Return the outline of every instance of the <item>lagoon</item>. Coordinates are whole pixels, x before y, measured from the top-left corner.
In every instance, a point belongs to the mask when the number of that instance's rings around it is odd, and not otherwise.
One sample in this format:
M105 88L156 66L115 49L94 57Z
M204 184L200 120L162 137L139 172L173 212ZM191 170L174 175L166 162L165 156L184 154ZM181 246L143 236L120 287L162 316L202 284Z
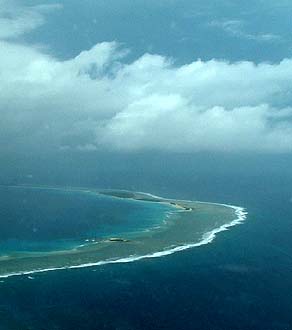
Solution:
M6 201L11 199L11 205L21 201L22 193L26 196L19 211L10 213L10 221L2 221L1 225L5 230L1 230L0 243L0 277L4 278L17 275L29 274L71 268L89 267L111 263L131 262L145 258L161 257L193 247L211 243L218 233L240 223L246 219L246 213L243 208L230 205L193 201L177 200L164 198L145 193L120 190L110 190L64 187L10 186L1 188L1 194L6 194ZM9 205L5 205L6 212L13 209ZM50 199L54 207L52 211Z

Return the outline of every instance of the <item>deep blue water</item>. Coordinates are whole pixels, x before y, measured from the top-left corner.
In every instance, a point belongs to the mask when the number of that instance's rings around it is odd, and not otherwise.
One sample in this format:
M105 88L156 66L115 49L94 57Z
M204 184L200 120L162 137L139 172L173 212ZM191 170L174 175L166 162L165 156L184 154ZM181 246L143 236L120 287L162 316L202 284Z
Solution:
M53 272L35 275L33 280L26 277L11 278L0 284L0 329L66 330L77 329L88 329L92 330L111 329L127 330L131 329L144 330L172 329L183 330L292 330L292 176L288 167L277 164L273 170L262 170L261 165L253 171L243 165L241 169L211 171L201 170L194 166L179 176L172 176L166 169L163 176L158 174L153 180L140 181L136 178L127 178L127 185L124 181L123 187L139 189L168 197L189 198L230 203L245 206L250 213L245 224L233 228L227 232L220 233L212 244L157 259L149 259L127 264L106 265L94 268ZM117 179L115 187L121 182Z
M120 235L138 230L143 230L160 224L165 218L167 212L172 210L170 206L139 201L118 199L107 196L81 192L17 187L4 187L0 188L0 255L12 251L46 251L70 248L84 243L88 240L104 237Z

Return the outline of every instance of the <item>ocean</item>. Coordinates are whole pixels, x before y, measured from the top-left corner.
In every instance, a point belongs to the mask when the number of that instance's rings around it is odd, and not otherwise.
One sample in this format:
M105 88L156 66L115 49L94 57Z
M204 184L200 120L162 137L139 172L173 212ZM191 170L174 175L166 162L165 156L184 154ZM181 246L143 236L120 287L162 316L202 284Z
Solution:
M59 250L73 248L94 241L100 237L113 237L136 231L142 231L159 225L171 208L166 205L155 203L151 205L143 201L125 200L98 194L93 191L75 190L68 187L57 188L46 187L0 186L0 256L10 252L41 251Z
M156 329L203 330L281 330L292 329L292 204L291 175L288 169L280 173L272 170L261 172L260 168L255 173L242 169L239 174L237 170L223 173L202 172L190 177L191 171L181 175L180 179L164 180L140 184L128 178L128 182L123 184L123 188L139 187L144 191L171 198L194 199L238 205L247 208L248 218L244 223L218 234L215 240L206 245L190 249L159 258L150 258L129 263L111 264L88 268L65 270L8 278L0 282L0 329L7 330L99 329L142 330ZM111 188L120 188L120 182Z

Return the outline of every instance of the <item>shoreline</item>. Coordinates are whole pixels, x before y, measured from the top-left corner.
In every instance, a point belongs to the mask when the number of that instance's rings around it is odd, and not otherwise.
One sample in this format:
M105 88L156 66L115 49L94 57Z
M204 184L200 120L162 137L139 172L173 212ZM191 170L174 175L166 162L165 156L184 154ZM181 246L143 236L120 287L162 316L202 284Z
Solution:
M13 271L5 274L0 274L0 279L3 279L15 276L24 276L28 275L60 270L85 268L98 266L107 264L132 262L150 258L156 258L170 255L174 253L209 244L215 239L218 233L228 230L228 228L235 226L246 220L247 214L244 208L232 205L216 203L177 200L164 198L145 193L126 192L125 194L130 194L132 199L147 201L152 202L166 203L180 210L177 212L180 214L191 214L196 212L196 207L192 207L198 204L209 206L217 205L219 207L223 206L234 211L232 219L229 222L221 224L214 228L204 233L198 241L182 243L175 246L169 247L165 246L165 248L139 255L131 254L128 256L124 256L113 258L107 258L90 262L86 262L78 264L60 266L43 268L39 268L28 270ZM127 238L115 238L112 242L108 242L110 247L116 244L119 246L129 242ZM82 247L77 251L73 252L82 255L83 251L90 253L95 250L91 243L88 246ZM120 191L115 190L113 196L110 192L105 193L108 195L119 198L130 198L127 196L115 196L114 194L124 194ZM57 253L63 257L73 255L70 251L64 251L64 254ZM91 191L87 187L86 192L103 194L103 192ZM53 257L57 255L54 252L49 254ZM74 189L74 191L84 191L86 190ZM33 256L29 260L33 260ZM59 190L61 188L55 188Z

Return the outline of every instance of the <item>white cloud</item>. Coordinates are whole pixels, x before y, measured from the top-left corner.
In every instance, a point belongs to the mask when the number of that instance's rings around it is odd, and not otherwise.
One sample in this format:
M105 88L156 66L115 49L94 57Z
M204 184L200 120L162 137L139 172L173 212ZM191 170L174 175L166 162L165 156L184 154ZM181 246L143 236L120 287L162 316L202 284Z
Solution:
M32 46L25 46L15 42L1 40L0 45L0 117L0 150L7 149L11 150L33 148L66 150L72 148L82 151L92 151L100 149L127 150L160 150L197 152L198 150L292 152L292 111L290 107L292 99L292 60L286 59L277 64L264 63L257 65L250 62L231 63L215 60L206 62L198 61L178 67L170 60L162 56L146 54L130 63L126 63L123 59L127 52L116 43L101 43L71 59L63 61L46 54ZM25 28L14 29L13 37L38 25L33 17ZM49 8L39 6L37 11L40 15Z
M230 35L235 37L254 41L261 42L270 42L281 41L281 37L278 35L270 33L250 33L246 31L246 27L247 23L242 20L227 20L219 21L215 20L210 22L207 25L210 27L212 27L223 30L226 33Z
M53 10L60 9L62 6L58 4L45 5L41 5L29 7L25 7L20 5L20 3L13 0L0 0L0 39L10 39L18 37L35 29L42 25L44 22L44 15L49 12Z

